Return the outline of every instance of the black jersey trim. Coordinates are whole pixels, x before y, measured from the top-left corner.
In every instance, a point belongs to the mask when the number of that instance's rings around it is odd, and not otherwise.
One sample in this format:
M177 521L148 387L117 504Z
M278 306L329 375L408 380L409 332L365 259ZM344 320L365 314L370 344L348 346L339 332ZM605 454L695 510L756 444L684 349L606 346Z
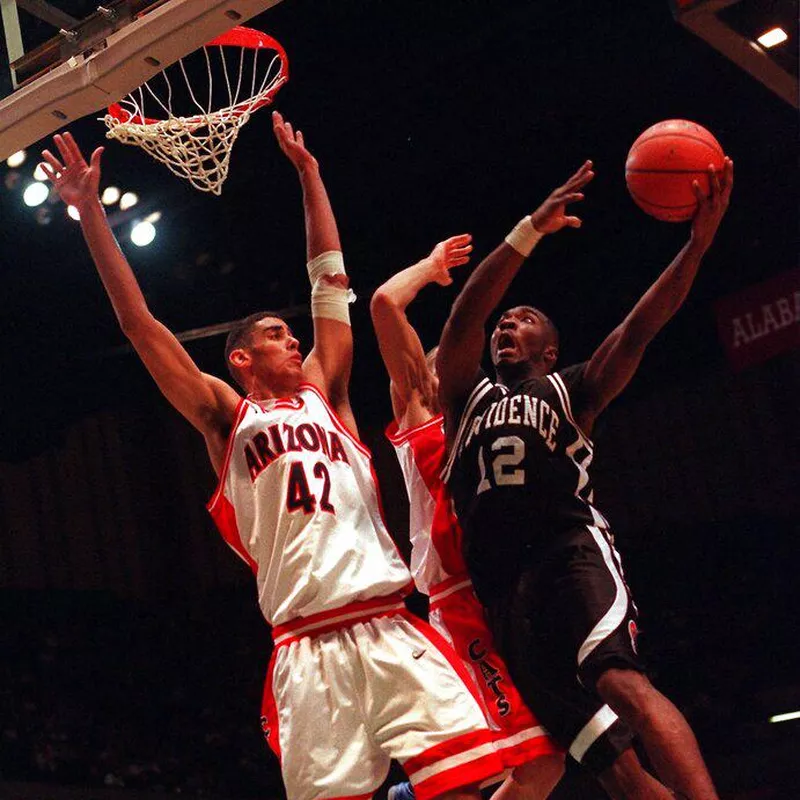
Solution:
M485 376L478 383L470 394L460 418L455 438L445 466L441 472L441 478L446 483L449 479L455 459L460 447L464 434L465 429L471 419L471 416L476 406L485 395L494 388L494 384Z
M629 612L629 599L625 582L614 556L613 548L603 532L596 526L586 526L595 542L603 558L605 564L614 582L616 590L615 598L610 607L597 623L579 648L577 660L578 668L582 665L588 656L620 626Z
M577 423L573 415L569 392L560 374L553 373L546 376L554 387L561 400L564 410L568 420L573 426L583 440L588 450L593 453L594 445L590 437L588 437Z

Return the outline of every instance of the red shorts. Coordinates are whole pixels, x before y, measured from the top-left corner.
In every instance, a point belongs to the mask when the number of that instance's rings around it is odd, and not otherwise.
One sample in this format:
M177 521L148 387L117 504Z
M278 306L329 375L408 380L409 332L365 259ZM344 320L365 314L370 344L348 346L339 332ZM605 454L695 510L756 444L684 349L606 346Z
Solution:
M512 682L505 664L495 649L492 635L485 621L484 612L466 575L453 576L431 588L429 620L431 625L451 644L472 675L481 695L486 715L494 732L496 749L505 767L514 768L541 756L563 752L550 738L523 701Z

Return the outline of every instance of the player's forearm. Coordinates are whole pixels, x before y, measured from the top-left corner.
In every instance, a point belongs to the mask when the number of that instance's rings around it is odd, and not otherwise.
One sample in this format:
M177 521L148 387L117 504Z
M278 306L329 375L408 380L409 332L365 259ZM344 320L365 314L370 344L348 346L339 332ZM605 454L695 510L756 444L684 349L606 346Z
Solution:
M305 217L307 260L311 260L322 253L337 250L341 251L341 244L333 210L324 184L317 165L310 165L298 171L302 189Z
M454 304L447 325L456 330L483 329L489 317L497 307L526 259L504 241L479 264L470 276Z
M135 328L138 322L150 316L145 300L137 281L108 224L105 214L100 201L96 199L81 207L81 226L83 234L98 272L121 326L126 333Z
M430 260L426 258L394 275L378 288L373 296L373 303L385 304L390 305L402 313L424 287L433 281L430 266Z
M675 258L638 302L623 324L623 335L635 346L642 346L648 344L682 306L696 278L701 261L707 249L707 245L691 238Z

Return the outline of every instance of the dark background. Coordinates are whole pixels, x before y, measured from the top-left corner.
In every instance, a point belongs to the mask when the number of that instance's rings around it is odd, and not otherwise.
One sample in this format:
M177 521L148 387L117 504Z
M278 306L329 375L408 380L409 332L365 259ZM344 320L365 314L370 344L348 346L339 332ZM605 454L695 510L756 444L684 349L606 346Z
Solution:
M405 496L393 455L381 435L390 413L387 385L368 318L368 295L390 274L425 255L441 238L465 231L474 234L476 262L587 157L598 172L579 211L585 226L544 240L509 292L508 304L531 301L551 315L561 330L563 364L586 358L684 244L689 227L656 222L633 205L622 175L627 150L640 131L662 118L687 118L709 127L737 165L732 205L684 308L649 350L639 374L596 431L598 503L612 522L642 614L642 645L657 683L688 715L725 797L796 797L798 724L769 725L769 715L800 708L795 614L798 513L797 353L789 353L736 374L727 366L714 324L715 300L795 266L797 253L797 113L772 93L674 22L667 2L593 3L576 0L427 2L290 0L250 23L278 37L291 58L291 78L276 106L301 129L320 163L337 215L357 303L352 309L357 348L351 395L364 437L374 451L391 526L401 543L407 538ZM124 786L214 798L274 797L281 792L276 763L261 741L257 716L269 642L247 571L221 542L202 507L215 483L200 439L163 400L134 356L118 350L124 342L75 225L53 204L51 223L42 227L20 199L34 162L32 153L17 184L0 188L0 274L5 296L0 354L0 780L79 787ZM144 211L161 210L156 242L141 250L119 235L155 314L175 332L227 321L259 309L307 301L302 212L296 175L275 146L267 110L241 131L222 198L201 195L136 150L108 143L103 182L138 192ZM463 277L452 287L426 289L410 312L426 346L433 346ZM225 376L221 336L187 345L202 369ZM104 141L104 127L90 117L70 128L87 151ZM560 790L562 797L592 797L586 785L572 776ZM293 320L308 349L308 319ZM80 17L93 3L60 4ZM30 38L44 33L26 22Z

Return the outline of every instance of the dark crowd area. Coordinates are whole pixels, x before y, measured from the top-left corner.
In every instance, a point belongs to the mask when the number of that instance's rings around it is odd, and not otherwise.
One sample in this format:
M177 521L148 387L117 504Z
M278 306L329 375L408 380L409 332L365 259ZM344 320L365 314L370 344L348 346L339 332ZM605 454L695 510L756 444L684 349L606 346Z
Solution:
M147 602L122 599L109 592L4 592L0 598L3 622L0 639L0 797L6 781L79 787L88 793L94 787L118 787L217 800L284 798L276 761L262 738L259 721L262 684L270 649L269 630L258 614L251 585L243 584L204 593L185 608L172 604L168 612ZM646 605L640 642L657 685L677 701L695 730L725 798L766 800L793 797L800 775L795 764L798 741L796 726L767 724L770 695L764 685L797 681L790 662L776 652L767 654L775 666L772 676L758 674L747 652L759 643L759 633L776 624L774 601L740 575L739 594L751 597L746 623L747 641L721 646L731 629L714 618L716 606L710 599L692 608L680 599L669 608L651 602L652 585L639 595ZM570 769L554 798L599 798L591 783ZM414 610L425 610L412 599ZM395 769L389 782L401 776Z

